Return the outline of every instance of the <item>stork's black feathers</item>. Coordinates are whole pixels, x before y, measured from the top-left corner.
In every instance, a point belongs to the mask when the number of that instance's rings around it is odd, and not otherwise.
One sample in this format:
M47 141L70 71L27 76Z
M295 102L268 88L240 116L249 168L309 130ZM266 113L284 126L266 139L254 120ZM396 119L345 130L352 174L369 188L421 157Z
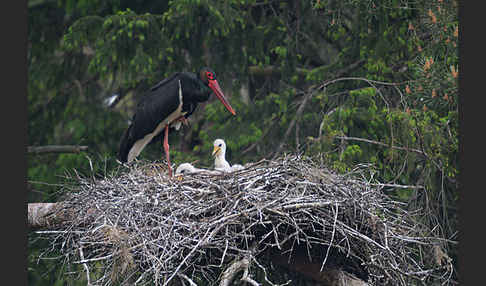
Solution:
M135 145L139 141L143 139L148 135L152 136L151 140L141 147L139 151L143 149L146 144L157 139L163 128L160 128L154 133L161 122L164 127L166 126L168 117L177 110L180 104L179 88L181 87L182 91L182 100L183 102L181 115L187 118L193 113L199 102L206 101L211 93L211 89L200 80L196 74L187 72L178 72L154 85L138 104L130 125L124 134L120 143L119 154L118 154L120 161L127 162L130 151Z
M179 75L181 74L178 72L176 72L169 77L162 80L150 88L150 91L154 91L163 85L169 82Z

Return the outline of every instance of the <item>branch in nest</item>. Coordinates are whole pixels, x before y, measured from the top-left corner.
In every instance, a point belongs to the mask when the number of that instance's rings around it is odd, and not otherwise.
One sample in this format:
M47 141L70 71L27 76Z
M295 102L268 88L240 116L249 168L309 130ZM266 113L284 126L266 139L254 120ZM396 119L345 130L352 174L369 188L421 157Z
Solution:
M86 263L83 263L83 267L85 268L87 280L87 285L91 285L90 278L90 272L88 267ZM79 249L79 254L81 259L84 260L84 254L81 246Z
M209 229L208 229L205 234L203 239L200 239L198 242L192 249L188 255L184 257L184 258L177 268L175 270L173 273L167 280L164 284L164 286L168 285L168 284L172 279L178 272L179 270L184 264L193 254L203 242L206 242L209 237Z
M61 226L63 223L70 222L77 216L81 214L76 214L74 208L69 208L61 202L56 203L28 203L28 215L27 224L30 229L53 229ZM88 209L85 214L89 216L92 215L95 210L93 209ZM59 234L63 231L58 231Z
M58 203L29 203L28 206L28 220L27 220L29 228L33 229L38 228L48 228L56 225L58 222L70 219L66 215L66 213L57 213L63 207Z
M243 281L245 281L250 284L255 286L259 286L259 283L258 283L250 277L249 272L250 261L252 254L255 250L257 245L253 244L250 248L250 251L243 258L239 260L235 259L227 268L222 274L221 280L219 286L229 286L233 280L237 273L243 271L243 275L241 279Z
M191 286L197 286L197 284L190 278L186 275L181 273L180 273L177 275L187 281L190 285Z
M219 285L222 286L229 286L238 272L242 271L245 271L247 277L248 275L248 268L250 263L249 259L245 257L246 258L244 258L240 260L235 260L222 274L221 280Z

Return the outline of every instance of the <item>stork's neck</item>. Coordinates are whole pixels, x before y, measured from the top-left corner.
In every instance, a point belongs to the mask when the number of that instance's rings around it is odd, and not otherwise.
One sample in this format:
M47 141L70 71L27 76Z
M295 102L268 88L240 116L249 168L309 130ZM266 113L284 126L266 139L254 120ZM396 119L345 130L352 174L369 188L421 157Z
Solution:
M201 102L207 101L212 91L198 76L196 73L185 73L187 81L183 87L184 92L184 96L190 101Z
M200 80L198 80L198 87L197 91L195 91L193 97L196 101L201 102L207 101L208 100L210 95L212 92L212 90Z
M221 150L221 152L220 153L216 155L215 160L215 169L223 169L230 168L230 164L226 161L225 156L225 150Z

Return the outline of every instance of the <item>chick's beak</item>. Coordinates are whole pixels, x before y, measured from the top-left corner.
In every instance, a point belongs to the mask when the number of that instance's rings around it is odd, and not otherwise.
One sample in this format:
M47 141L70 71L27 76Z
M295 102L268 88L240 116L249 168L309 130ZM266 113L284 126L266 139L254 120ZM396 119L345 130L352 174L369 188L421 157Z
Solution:
M217 146L214 146L213 153L212 151L212 156L215 156L220 152L221 148Z

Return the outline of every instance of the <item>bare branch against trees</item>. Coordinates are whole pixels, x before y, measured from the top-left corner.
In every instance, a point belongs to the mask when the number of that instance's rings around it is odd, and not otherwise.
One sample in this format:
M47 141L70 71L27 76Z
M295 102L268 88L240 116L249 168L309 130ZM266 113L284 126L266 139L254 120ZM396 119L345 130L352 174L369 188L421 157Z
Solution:
M288 127L283 138L289 138L290 133L292 129L296 126L297 121L301 118L303 112L309 99L319 90L334 82L335 81L329 81L324 83L317 88L313 87L312 86L311 91L307 92L304 98L298 108L294 117ZM339 79L340 76L359 66L364 63L364 60L359 60L340 70L334 75ZM279 145L275 152L274 151L273 159L277 158L280 154L286 142L284 139Z
M279 76L283 70L279 67L277 67L270 65L268 65L263 67L259 66L248 66L248 73L255 76ZM322 72L328 69L334 65L331 64L329 65L325 65L321 66L311 69L300 68L296 67L294 72L301 76L304 76L311 72L315 72L318 71ZM359 60L342 69L337 71L333 71L333 77L338 77L345 73L353 70L362 65L366 60Z
M249 66L248 68L248 72L250 75L259 76L279 76L282 72L281 68L270 65L268 65L263 67L257 66ZM311 70L309 70L301 68L296 68L295 71L298 75L304 76L304 75Z
M28 146L28 153L38 154L51 153L79 153L88 149L88 146L68 145L47 145L45 146Z
M54 250L62 252L68 263L79 264L83 275L91 275L88 280L95 285L109 285L118 280L121 284L148 283L162 285L173 285L179 283L194 285L202 281L220 285L231 285L238 279L252 285L295 285L297 279L313 280L330 285L409 285L416 282L430 284L439 283L452 285L452 264L447 254L448 246L452 242L442 237L432 235L432 231L417 221L416 216L431 215L419 210L405 210L402 203L390 199L382 190L385 186L374 180L365 166L345 175L336 174L310 158L295 156L284 156L271 161L263 160L237 172L218 175L200 174L189 174L179 179L168 179L164 165L138 161L128 166L120 166L117 172L99 179L74 177L64 185L72 190L61 204L29 204L29 225L43 228L32 233L49 239L51 243L44 255Z
M345 140L349 140L363 142L377 145L385 147L389 147L393 149L401 150L405 151L414 152L423 155L427 155L422 151L414 148L410 148L397 146L389 146L391 145L385 143L363 138L344 136L336 136L337 139Z
M296 124L297 120L300 119L301 116L309 99L313 96L313 92L306 94L298 109L297 110L296 114L291 122L288 127L283 138L289 138L290 133L293 128ZM275 152L273 157L274 159L278 157L283 148L283 147L286 142L284 139L279 145Z

